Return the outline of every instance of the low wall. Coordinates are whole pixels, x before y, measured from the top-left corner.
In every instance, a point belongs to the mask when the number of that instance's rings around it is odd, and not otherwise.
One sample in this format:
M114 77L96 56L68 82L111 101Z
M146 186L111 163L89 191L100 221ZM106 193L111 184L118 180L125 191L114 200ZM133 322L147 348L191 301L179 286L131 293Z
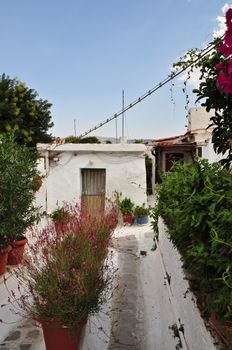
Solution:
M184 330L184 334L187 344L187 349L192 350L215 350L216 348L214 344L215 340L213 339L204 322L197 307L196 300L189 288L189 284L186 278L182 268L181 256L169 240L167 236L167 229L162 220L159 220L159 239L158 248L161 254L165 270L167 273L170 287L172 302L177 319L179 318Z

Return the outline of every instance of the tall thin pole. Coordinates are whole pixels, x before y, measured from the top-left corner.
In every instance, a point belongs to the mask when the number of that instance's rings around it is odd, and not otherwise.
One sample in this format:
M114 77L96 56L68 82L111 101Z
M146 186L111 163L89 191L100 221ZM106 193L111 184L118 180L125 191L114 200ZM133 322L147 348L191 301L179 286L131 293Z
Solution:
M122 138L124 138L124 90L122 90Z
M74 119L74 134L76 138L76 119Z
M117 123L117 118L115 118L115 122L116 132L116 143L118 143L118 136Z

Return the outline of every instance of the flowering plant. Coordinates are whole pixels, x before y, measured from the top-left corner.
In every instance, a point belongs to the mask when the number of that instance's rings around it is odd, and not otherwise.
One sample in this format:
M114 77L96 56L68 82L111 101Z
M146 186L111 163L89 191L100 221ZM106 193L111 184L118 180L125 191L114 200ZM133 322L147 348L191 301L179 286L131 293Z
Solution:
M64 326L71 330L75 330L80 322L87 320L89 315L98 311L104 300L104 293L111 277L112 272L110 266L107 256L112 232L117 223L117 211L112 207L100 212L89 215L88 212L83 212L78 205L71 209L70 221L62 235L56 231L53 225L45 228L40 233L34 232L38 238L31 244L28 245L28 254L24 261L23 267L14 271L19 282L19 296L16 301L22 315L25 313L40 323L49 325ZM12 295L10 302L14 302L16 298Z
M205 107L208 112L213 109L214 115L211 119L212 125L215 126L212 135L212 140L216 153L221 153L226 157L221 161L228 169L232 161L232 75L232 9L229 9L226 14L225 18L226 28L225 34L221 37L216 38L209 44L207 49L201 51L196 49L188 51L181 61L173 65L176 68L186 68L187 66L191 66L187 80L189 79L194 68L198 69L200 72L200 77L199 88L192 90L197 96L196 102L202 101L201 105Z

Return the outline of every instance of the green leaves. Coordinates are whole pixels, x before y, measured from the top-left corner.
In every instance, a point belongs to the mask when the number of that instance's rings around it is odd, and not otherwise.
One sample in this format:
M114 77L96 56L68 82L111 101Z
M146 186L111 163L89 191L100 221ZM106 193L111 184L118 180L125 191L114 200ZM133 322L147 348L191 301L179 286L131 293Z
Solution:
M50 109L52 105L46 100L38 99L38 93L34 90L29 88L23 83L16 79L11 79L3 73L0 77L0 133L10 132L15 129L15 139L18 144L26 144L30 146L34 146L39 142L47 142L51 141L51 136L46 132L54 125L51 121L51 114Z
M218 164L208 164L207 160L202 160L190 165L185 165L180 163L176 163L171 173L163 177L163 181L158 188L158 195L157 206L154 210L153 215L153 228L156 229L157 225L158 216L162 216L169 228L169 236L175 247L176 246L182 255L185 268L195 279L202 298L206 303L209 310L215 310L221 318L232 321L232 313L228 311L232 304L232 211L232 177L230 173L224 169Z
M21 146L14 142L14 137L11 135L0 137L0 218L0 246L13 240L21 237L24 233L25 229L35 221L38 215L36 209L33 204L34 196L34 177L38 174L36 166L36 156L31 152L25 146Z

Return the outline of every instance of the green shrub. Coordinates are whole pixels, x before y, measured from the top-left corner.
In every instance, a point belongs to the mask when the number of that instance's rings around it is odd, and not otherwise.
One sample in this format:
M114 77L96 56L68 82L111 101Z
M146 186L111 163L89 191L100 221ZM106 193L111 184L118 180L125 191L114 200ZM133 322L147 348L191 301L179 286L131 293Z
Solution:
M183 259L184 267L195 280L195 286L200 290L201 298L207 307L208 311L215 310L219 318L232 321L232 236L231 232L232 226L232 177L230 173L222 168L216 163L210 164L205 160L201 160L189 165L176 163L171 173L163 177L163 181L158 188L158 202L156 207L153 212L153 227L156 231L158 216L162 216L169 229L169 235L170 239L180 252Z
M63 223L67 223L70 218L70 213L68 209L63 207L60 207L56 209L51 213L51 216L52 220L58 222Z
M36 155L24 146L19 145L15 143L13 135L0 136L0 246L4 246L14 240L20 239L24 234L25 229L32 224L38 219L38 212L33 203L34 199L35 183L34 179L38 176Z
M128 214L132 214L134 206L134 204L131 200L131 199L126 197L122 200L118 198L117 201L118 206L123 215Z

